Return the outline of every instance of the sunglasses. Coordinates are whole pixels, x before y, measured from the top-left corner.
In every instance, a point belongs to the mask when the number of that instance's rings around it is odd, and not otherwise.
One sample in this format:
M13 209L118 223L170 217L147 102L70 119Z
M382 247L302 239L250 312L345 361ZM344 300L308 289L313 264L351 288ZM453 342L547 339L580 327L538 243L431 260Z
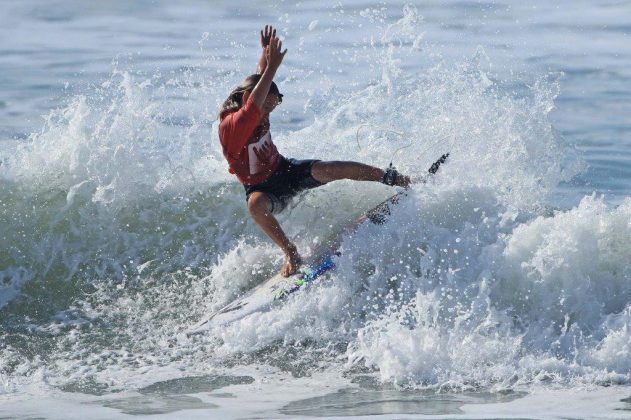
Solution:
M275 106L276 106L282 103L282 101L283 95L278 93L270 93L270 95L274 95L276 97L276 101ZM264 102L268 102L270 97L269 95Z

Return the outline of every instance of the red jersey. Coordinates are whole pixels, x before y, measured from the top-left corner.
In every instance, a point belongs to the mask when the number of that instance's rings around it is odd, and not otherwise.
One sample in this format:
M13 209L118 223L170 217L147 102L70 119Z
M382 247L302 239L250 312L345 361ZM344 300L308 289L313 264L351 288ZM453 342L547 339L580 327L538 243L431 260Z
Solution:
M245 185L253 185L261 183L268 179L277 169L282 158L272 140L269 130L270 126L268 117L262 119L261 112L252 100L248 100L244 106L237 111L226 115L221 121L219 127L219 136L224 156L229 164L229 171L237 176L238 180Z

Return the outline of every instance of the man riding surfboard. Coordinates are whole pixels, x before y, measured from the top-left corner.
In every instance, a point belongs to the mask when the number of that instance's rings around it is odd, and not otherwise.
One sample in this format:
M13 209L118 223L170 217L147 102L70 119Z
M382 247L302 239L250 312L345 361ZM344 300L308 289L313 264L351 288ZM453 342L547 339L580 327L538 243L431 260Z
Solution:
M223 104L220 113L219 136L224 156L228 162L230 170L244 186L249 213L257 224L269 238L281 248L285 255L285 261L280 273L286 277L295 273L302 261L296 247L287 237L274 215L280 213L294 196L304 190L318 187L330 182L343 179L381 182L391 186L408 187L410 179L391 168L385 170L358 162L344 161L299 160L286 158L279 153L271 138L269 115L282 101L283 97L273 79L288 50L282 51L282 44L273 27L266 25L260 35L262 51L256 74L249 76L233 90Z

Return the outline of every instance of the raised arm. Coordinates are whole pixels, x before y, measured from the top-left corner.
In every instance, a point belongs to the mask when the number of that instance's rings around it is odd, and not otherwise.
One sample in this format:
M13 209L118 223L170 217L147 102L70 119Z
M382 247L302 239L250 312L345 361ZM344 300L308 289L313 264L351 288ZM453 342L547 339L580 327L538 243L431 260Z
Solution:
M282 46L282 42L277 37L272 37L269 44L265 50L265 58L267 64L261 78L250 95L245 91L243 99L244 103L250 98L260 110L269 92L270 87L277 70L282 62L284 57L287 52L287 49L281 52Z
M272 38L276 38L276 30L270 25L265 25L264 30L260 30L260 39L262 50L261 56L258 63L257 69L257 73L261 74L264 72L267 65L266 49L270 42Z

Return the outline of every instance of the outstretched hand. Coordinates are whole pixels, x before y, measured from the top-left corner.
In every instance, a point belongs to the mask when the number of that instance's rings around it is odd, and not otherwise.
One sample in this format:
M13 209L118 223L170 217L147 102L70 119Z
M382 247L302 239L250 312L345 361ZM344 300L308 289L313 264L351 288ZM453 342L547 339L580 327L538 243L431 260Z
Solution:
M260 38L261 46L264 50L270 43L271 39L276 37L276 29L275 29L270 25L265 25L264 30L260 30Z
M262 109L267 97L276 72L282 62L287 50L282 51L282 42L276 36L270 35L269 44L263 50L259 64L258 71L261 77L252 91L249 97L259 109ZM273 30L268 27L267 34L273 34ZM244 101L249 100L244 96Z
M282 52L282 42L278 37L272 36L270 40L268 45L265 50L265 54L267 63L267 67L274 71L278 69L284 57L287 52L287 48Z

